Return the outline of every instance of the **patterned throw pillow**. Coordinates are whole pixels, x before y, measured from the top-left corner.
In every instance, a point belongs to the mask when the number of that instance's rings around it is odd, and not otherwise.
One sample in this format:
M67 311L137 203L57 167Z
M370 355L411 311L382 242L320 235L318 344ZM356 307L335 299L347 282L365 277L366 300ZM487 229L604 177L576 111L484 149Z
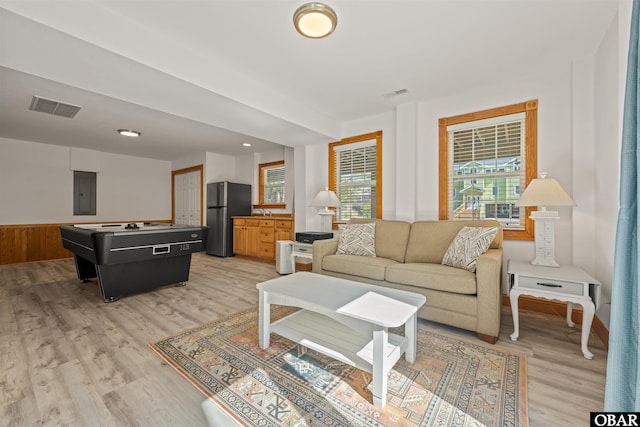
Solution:
M375 257L375 222L370 223L354 224L349 224L344 228L340 234L338 243L337 254L346 254L364 256Z
M479 256L486 252L498 231L498 227L469 227L465 226L459 232L450 245L442 261L442 264L458 268L465 269L471 272L475 272L477 260Z

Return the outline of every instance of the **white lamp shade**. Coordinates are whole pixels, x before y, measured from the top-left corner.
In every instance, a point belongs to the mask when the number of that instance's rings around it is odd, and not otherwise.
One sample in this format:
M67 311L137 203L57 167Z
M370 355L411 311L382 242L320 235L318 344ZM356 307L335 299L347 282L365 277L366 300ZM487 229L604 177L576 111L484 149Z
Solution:
M516 203L515 206L539 206L543 207L552 206L573 206L574 202L555 179L551 178L541 178L539 179L533 179L526 188L524 192Z
M337 207L342 206L336 194L332 191L325 187L325 190L320 191L312 201L310 205L312 207Z

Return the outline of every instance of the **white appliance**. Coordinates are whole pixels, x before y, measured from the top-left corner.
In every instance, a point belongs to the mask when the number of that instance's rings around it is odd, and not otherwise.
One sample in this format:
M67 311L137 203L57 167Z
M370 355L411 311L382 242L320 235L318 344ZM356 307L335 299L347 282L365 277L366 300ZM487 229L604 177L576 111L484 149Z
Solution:
M289 240L280 240L276 242L276 271L280 274L289 274L293 273L293 267L291 258L291 254L293 241Z

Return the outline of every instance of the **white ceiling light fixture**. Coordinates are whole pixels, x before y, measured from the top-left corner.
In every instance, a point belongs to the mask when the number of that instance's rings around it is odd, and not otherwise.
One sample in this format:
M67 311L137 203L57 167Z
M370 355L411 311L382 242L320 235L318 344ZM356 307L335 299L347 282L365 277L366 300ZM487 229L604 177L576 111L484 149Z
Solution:
M137 137L141 136L141 132L133 130L127 129L118 129L118 131L117 131L120 135L130 137Z
M324 3L312 2L300 6L295 12L293 17L295 29L302 35L309 38L322 38L331 34L335 29L337 25L337 16L334 10Z

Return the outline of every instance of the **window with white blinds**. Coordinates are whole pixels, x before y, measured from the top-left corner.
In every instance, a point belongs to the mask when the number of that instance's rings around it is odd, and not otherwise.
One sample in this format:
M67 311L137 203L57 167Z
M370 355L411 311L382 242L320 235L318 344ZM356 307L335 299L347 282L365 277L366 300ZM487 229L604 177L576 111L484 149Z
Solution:
M260 164L258 168L259 178L259 204L254 207L272 207L281 208L285 203L285 164L283 160L273 162Z
M381 150L381 132L351 138L338 143L330 144L330 163L331 185L339 199L341 204L336 210L335 222L345 222L353 218L380 218L381 194L381 176L379 176L381 169L381 161L379 157Z
M449 150L448 218L464 220L479 219L496 219L506 228L524 230L525 220L524 209L517 208L515 204L519 198L519 189L525 185L525 139L526 131L525 112L447 126Z
M534 240L534 223L529 217L533 207L519 208L514 206L523 190L537 174L537 127L538 101L534 100L439 119L439 220L496 219L503 226L503 238L511 240Z
M280 166L269 167L264 169L264 204L272 204L285 203L285 170L284 165Z
M447 137L449 145L448 207L448 218L453 219L497 219L505 229L524 230L525 218L524 210L514 206L520 196L520 188L525 186L525 156L526 114L523 112L447 126Z

